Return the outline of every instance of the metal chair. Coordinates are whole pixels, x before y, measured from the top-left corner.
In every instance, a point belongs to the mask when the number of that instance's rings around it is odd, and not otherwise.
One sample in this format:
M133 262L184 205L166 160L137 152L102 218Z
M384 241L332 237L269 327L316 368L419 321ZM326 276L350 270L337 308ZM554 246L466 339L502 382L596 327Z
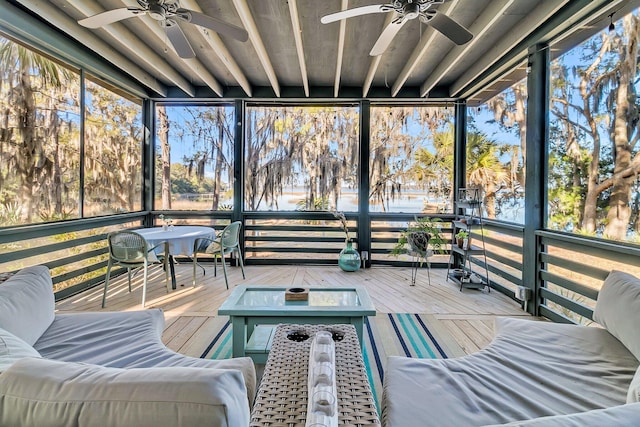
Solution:
M242 222L236 221L226 226L216 239L204 238L199 238L194 242L193 261L193 285L195 288L196 282L196 266L198 266L197 255L199 253L214 254L214 276L217 276L217 260L220 256L224 273L226 288L229 289L225 259L225 255L236 252L240 266L242 271L243 279L246 278L244 269L242 253L241 252L239 238ZM205 268L200 265L205 275Z
M145 307L146 292L148 277L148 265L151 263L159 263L160 261L154 252L157 247L164 246L166 254L166 242L161 242L150 248L143 236L131 231L117 231L110 233L107 237L110 257L108 263L102 302L102 309L106 304L106 300L107 290L110 278L110 273L113 265L118 265L127 268L129 291L131 293L131 270L134 268L143 267L144 277L142 299L142 307ZM167 285L167 292L169 289L169 271L167 263L168 259L165 255L163 261L165 272L165 278Z

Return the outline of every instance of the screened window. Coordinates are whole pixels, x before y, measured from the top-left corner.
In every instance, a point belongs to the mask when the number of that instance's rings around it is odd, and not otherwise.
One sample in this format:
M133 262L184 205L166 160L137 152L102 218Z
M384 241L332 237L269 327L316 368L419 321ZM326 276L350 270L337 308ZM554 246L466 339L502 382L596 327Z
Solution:
M143 176L142 157L142 144L141 101L127 98L102 84L96 81L85 79L85 102L86 106L84 155L85 169L84 192L84 217L142 210L142 180Z
M640 169L637 141L639 136L638 79L638 36L640 29L638 9L615 22L613 31L607 30L608 22L601 22L603 29L589 39L555 59L551 65L549 180L548 194L549 202L547 226L552 229L596 236L616 240L638 240L640 203L638 174Z
M370 125L371 151L370 164L370 191L369 204L371 212L409 212L440 213L451 212L451 200L453 169L454 109L443 106L372 106Z
M156 209L169 210L233 210L234 134L235 130L234 107L229 105L194 105L184 106L158 105L156 109L156 144L155 203Z
M74 218L79 216L80 125L79 103L80 83L79 74L11 40L0 36L0 227Z
M482 194L484 211L487 217L517 223L524 224L524 203L525 193L524 189L526 133L526 104L527 100L526 79L508 88L483 104L468 108L466 180L468 187L479 188Z
M250 211L267 210L289 211L294 210L312 211L325 210L358 211L358 168L359 112L356 106L279 106L250 106L247 110L245 158L245 209Z

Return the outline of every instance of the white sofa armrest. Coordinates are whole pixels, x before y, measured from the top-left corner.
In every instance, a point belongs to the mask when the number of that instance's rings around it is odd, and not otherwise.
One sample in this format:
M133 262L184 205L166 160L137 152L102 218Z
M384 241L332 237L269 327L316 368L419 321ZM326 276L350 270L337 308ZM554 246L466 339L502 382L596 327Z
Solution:
M602 409L593 410L580 413L543 417L531 420L512 422L507 424L495 425L486 427L600 427L605 426L628 427L635 427L640 425L640 403L628 404Z
M243 376L239 371L204 368L175 367L124 369L103 367L95 365L31 358L26 358L14 364L0 376L0 425L16 425L50 427L65 426L121 426L154 427L162 425L241 427L248 426L250 416Z

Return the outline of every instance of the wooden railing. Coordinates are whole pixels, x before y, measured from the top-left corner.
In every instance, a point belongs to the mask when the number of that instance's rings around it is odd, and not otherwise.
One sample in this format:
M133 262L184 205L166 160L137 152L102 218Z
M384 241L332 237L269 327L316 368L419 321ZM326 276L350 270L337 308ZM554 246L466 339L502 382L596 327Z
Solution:
M601 285L611 270L619 270L640 276L640 249L635 245L619 242L611 242L598 239L557 232L541 231L536 233L540 242L540 277L541 285L539 296L540 315L557 322L588 324L593 320L593 311Z
M640 276L640 248L636 245L549 231L538 231L535 236L539 243L537 284L522 278L523 226L485 219L484 236L490 283L493 288L517 300L519 285L534 289L534 298L530 303L537 304L539 314L557 322L591 323L599 288L609 272L616 269ZM30 265L42 264L51 268L57 300L104 282L108 252L105 236L111 231L158 223L158 214L163 213L177 224L207 225L220 230L234 218L231 211L207 212L180 211L119 214L111 216L0 229L0 272L15 271ZM337 264L337 255L344 246L345 236L339 221L329 212L253 212L242 214L245 264ZM394 256L390 253L400 234L414 218L414 214L394 214L372 213L369 217L368 261L371 266L381 265L409 267L413 259L406 255ZM444 253L435 255L430 261L430 268L448 268L450 246L445 244ZM358 236L359 214L346 214L350 233L357 247L363 236ZM450 242L452 215L438 215L442 222L442 238ZM472 258L479 274L484 275L484 257ZM477 232L471 238L479 239Z

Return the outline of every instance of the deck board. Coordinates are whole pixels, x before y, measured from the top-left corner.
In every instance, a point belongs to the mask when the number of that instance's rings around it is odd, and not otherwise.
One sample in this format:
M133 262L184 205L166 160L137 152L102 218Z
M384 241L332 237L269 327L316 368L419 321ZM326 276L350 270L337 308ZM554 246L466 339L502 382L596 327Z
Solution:
M427 269L420 269L416 286L411 286L411 268L376 267L352 273L344 273L336 266L246 266L246 280L242 279L240 267L231 267L227 270L231 289L227 291L221 267L217 276L213 276L213 265L205 265L206 275L198 268L196 277L197 287L192 286L193 271L190 263L176 265L177 289L167 293L163 271L158 266L151 270L150 279L147 289L147 308L157 307L163 309L165 314L165 330L162 338L170 349L199 358L213 338L213 334L225 318L218 318L217 311L236 285L324 286L359 285L366 287L379 313L421 313L439 323L438 328L448 332L448 336L469 354L486 346L493 337L493 321L498 316L522 317L527 315L516 302L496 291L466 289L462 291L453 283L446 281L446 269L431 269L431 285L427 284ZM133 277L132 293L128 292L126 274L116 278L110 283L106 309L101 309L102 285L58 302L55 307L59 312L135 310L141 309L142 275L138 274Z

